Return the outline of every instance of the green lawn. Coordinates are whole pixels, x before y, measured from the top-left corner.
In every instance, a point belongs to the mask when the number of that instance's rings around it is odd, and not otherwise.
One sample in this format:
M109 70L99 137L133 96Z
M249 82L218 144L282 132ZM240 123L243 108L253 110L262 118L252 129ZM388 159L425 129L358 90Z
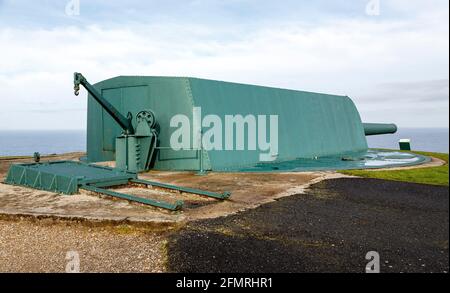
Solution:
M373 178L391 180L409 182L427 184L449 186L449 167L448 162L449 154L413 151L415 153L430 156L446 161L447 164L438 167L422 168L403 170L392 170L378 171L356 170L345 170L339 171L340 173L350 175L368 178Z

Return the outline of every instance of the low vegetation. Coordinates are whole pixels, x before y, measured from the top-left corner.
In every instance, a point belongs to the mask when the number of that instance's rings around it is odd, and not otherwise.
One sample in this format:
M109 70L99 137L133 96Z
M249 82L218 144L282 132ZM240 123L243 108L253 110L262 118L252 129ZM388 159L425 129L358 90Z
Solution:
M390 180L408 182L425 184L436 185L449 186L449 167L448 162L449 154L413 151L414 153L437 158L446 162L446 164L441 166L433 167L420 168L400 170L385 170L381 171L359 170L344 170L339 172L344 174L368 178L373 178Z

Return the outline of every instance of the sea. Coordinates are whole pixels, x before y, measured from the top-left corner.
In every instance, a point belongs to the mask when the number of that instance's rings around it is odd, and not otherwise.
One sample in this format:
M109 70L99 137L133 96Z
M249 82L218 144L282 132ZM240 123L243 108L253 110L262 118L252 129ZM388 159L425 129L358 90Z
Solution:
M449 153L449 128L399 128L395 134L368 136L367 139L370 148L378 148L399 149L399 139L411 139L411 149L418 151L425 151L432 152Z
M65 130L31 131L23 130L11 131L13 130L4 131L0 130L0 156L32 156L34 152L38 152L43 155L50 154L59 154L71 152L82 152L86 150L86 132L83 130ZM400 128L396 134L373 136L366 137L370 148L382 148L399 149L398 141L401 139L410 139L412 150L449 153L449 128Z
M82 130L57 130L37 131L21 130L11 131L13 130L4 131L0 130L0 156L32 156L34 152L38 152L43 155L68 153L69 152L84 152L86 149L86 131Z

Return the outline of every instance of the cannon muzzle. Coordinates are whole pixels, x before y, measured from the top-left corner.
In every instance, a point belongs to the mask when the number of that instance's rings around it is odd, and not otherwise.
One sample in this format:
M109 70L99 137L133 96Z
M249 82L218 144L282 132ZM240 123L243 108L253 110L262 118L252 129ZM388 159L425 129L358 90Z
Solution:
M366 136L377 135L388 134L392 134L397 132L397 126L394 124L373 123L363 123L364 131Z

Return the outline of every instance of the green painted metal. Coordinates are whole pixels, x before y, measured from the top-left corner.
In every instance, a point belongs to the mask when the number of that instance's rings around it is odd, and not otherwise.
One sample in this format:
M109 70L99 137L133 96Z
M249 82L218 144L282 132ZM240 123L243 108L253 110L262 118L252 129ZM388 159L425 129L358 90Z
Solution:
M172 185L163 183L145 180L137 179L132 179L131 182L141 184L147 185L154 186L166 189L175 190L182 192L190 193L195 194L201 195L218 199L223 200L228 199L232 193L228 192L218 193L197 189L191 188Z
M86 185L83 185L79 188L89 191L108 195L114 197L127 200L136 202L161 208L171 210L173 211L181 209L183 205L183 201L177 201L173 204L167 202L154 200L152 199L144 198L117 192L105 189L98 187Z
M199 154L198 150L186 151L175 151L171 149L169 144L171 129L169 125L170 118L174 115L181 113L192 117L192 102L187 93L189 86L188 81L183 78L172 78L118 77L94 85L104 98L114 105L123 116L130 112L134 117L144 109L152 109L158 122L158 137L159 143L156 155L154 169L175 169L198 170L199 166ZM95 99L89 95L88 102L87 149L87 158L88 162L111 161L117 159L115 146L117 137L121 135L122 130ZM137 121L133 120L133 127L137 128Z
M192 121L194 107L201 107L203 117L212 114L217 115L225 122L224 115L278 115L279 147L277 160L282 161L339 155L345 153L367 151L368 147L365 135L365 129L355 105L349 97L250 85L185 77L164 77L120 76L94 84L95 88L124 115L129 112L134 115L143 109L152 109L158 122L158 138L159 142L153 168L161 170L224 170L249 166L259 163L260 150L227 151L221 150L200 151L196 149L175 151L170 146L170 137L176 129L170 127L170 119L177 114L186 115ZM115 139L122 133L119 126L105 115L105 111L93 97L88 97L88 115L87 160L91 162L116 160L116 152Z
M124 169L129 171L138 172L146 171L150 170L154 159L154 156L158 141L158 133L156 129L156 119L153 112L150 110L143 110L137 114L136 118L137 124L135 132L133 135L123 134L116 138L116 167L120 169Z
M401 139L399 142L399 144L400 150L407 151L411 151L411 144L409 139Z
M41 156L39 152L34 152L33 157L34 162L38 163L39 161L40 163Z
M154 130L150 135L146 136L132 135L123 135L116 138L116 167L120 169L136 172L148 171L151 167L154 159L155 150L157 145L158 135Z
M83 85L89 93L103 108L119 125L126 133L132 134L134 133L134 129L131 122L131 118L128 114L126 118L107 100L91 85L81 73L74 73L74 91L75 95L79 96L80 85Z
M112 168L72 161L51 161L53 162L16 164L11 165L8 171L5 183L65 194L71 195L77 193L82 189L104 194L111 196L128 200L171 210L179 210L182 206L184 202L180 201L172 203L120 193L105 189L109 187L129 184L129 182L155 186L172 190L196 194L208 196L223 200L229 197L231 193L225 192L221 194L197 189L183 187L138 179L137 174L132 172L124 171L116 168Z
M374 135L391 134L396 133L397 131L397 126L394 124L371 123L363 123L364 131L366 136Z
M390 167L402 167L418 165L431 161L430 157L417 154L373 149L369 149L368 151L355 153L342 154L339 156L327 156L314 159L300 159L271 163L260 163L252 166L241 168L231 168L226 171L233 172L260 172L269 173L286 172L305 172L316 171L339 170L366 169L376 169Z
M78 186L76 182L72 177L60 175L44 172L40 172L32 168L28 168L22 165L11 165L8 171L5 183L15 185L20 185L38 189L50 191L67 194L75 194L78 190Z
M131 179L137 178L136 174L122 171L121 170L73 161L57 161L53 162L38 163L22 164L14 164L9 168L6 180L5 182L9 184L26 186L28 187L66 194L73 194L78 192L79 186L83 185L101 183L107 186L121 185Z
M74 85L75 95L79 95L80 85L83 85L89 93L91 97L95 99L102 108L122 129L122 134L116 138L115 145L110 148L115 148L116 158L116 168L123 169L128 171L137 172L147 171L150 169L158 139L158 134L156 128L157 123L154 113L150 110L141 110L136 115L136 128L133 127L132 120L133 115L129 111L126 118L106 99L89 83L83 75L79 73L74 73Z

